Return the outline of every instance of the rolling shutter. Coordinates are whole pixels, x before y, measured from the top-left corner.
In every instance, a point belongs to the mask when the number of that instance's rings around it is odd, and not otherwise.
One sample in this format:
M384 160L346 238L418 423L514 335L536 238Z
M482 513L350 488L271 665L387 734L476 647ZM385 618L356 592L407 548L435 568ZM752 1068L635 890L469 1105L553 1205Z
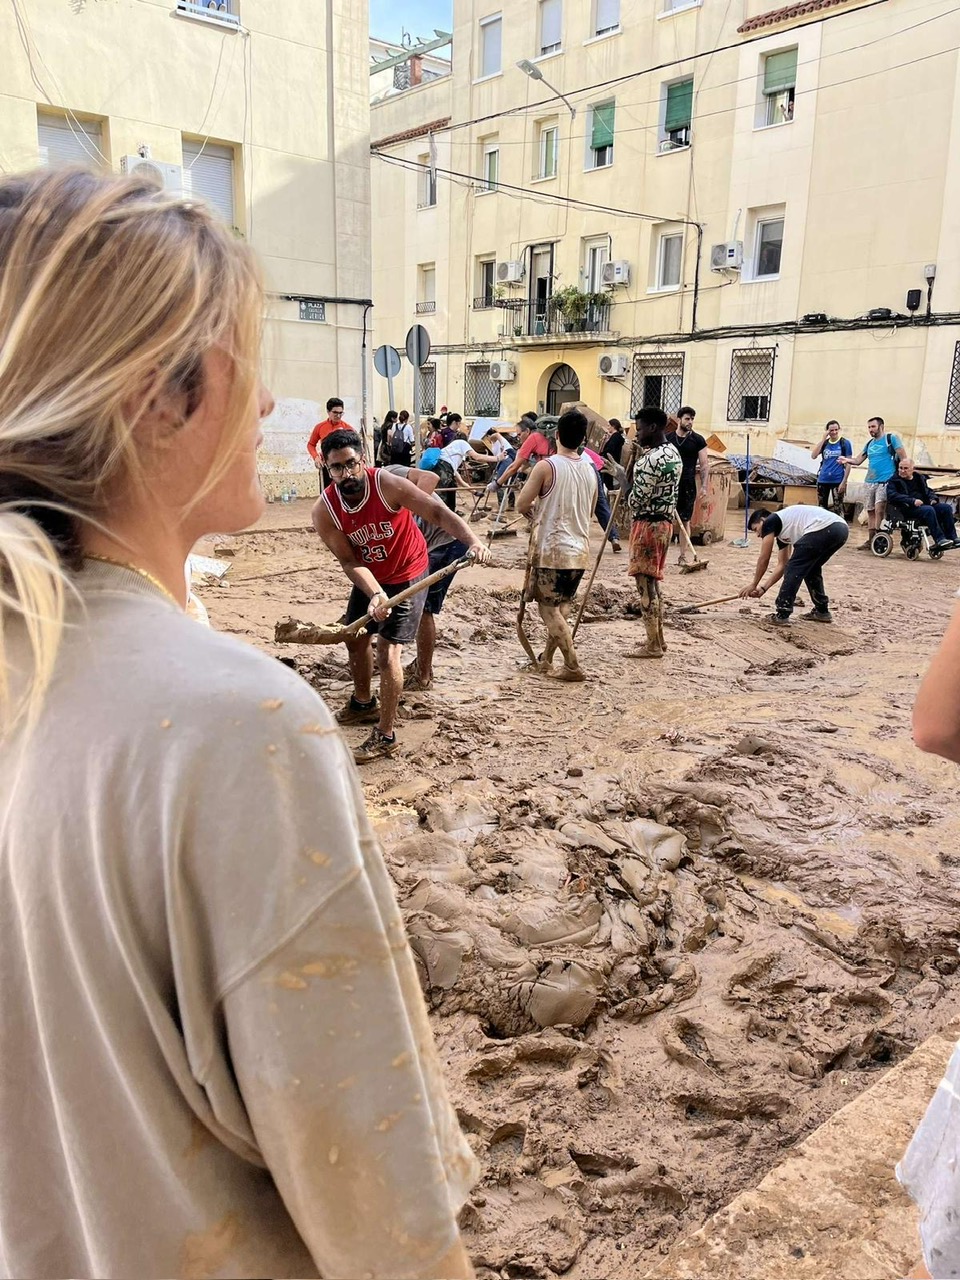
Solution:
M41 164L53 166L76 164L98 165L102 163L101 128L99 122L80 121L46 113L38 113L38 139Z
M234 196L234 153L232 148L208 143L204 145L184 140L182 145L184 172L184 190L195 197L202 198L218 211L228 225L232 227L236 225Z
M764 86L763 91L765 95L776 94L795 87L796 82L797 60L798 50L796 48L771 54L766 57L764 65Z
M690 126L692 113L693 80L688 80L680 83L669 85L667 91L665 126L666 131L681 129Z

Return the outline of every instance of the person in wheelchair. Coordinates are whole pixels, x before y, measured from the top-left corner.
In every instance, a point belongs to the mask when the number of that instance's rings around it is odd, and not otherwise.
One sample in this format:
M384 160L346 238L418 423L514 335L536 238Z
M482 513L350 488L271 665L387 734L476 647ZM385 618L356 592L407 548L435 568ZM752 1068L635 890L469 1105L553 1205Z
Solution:
M927 476L916 471L913 460L904 457L899 463L897 476L890 480L887 487L888 519L914 521L923 525L934 540L935 544L942 549L960 545L957 536L954 510L951 504L938 501L930 488Z

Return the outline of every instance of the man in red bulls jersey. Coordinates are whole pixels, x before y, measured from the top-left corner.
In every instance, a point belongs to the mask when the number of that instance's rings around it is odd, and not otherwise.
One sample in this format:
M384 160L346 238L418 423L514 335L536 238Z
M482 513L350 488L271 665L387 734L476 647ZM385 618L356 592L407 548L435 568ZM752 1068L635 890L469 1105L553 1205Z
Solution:
M394 755L399 750L394 721L403 685L402 645L415 642L427 592L420 593L391 610L389 598L428 575L428 544L413 516L444 529L466 546L483 563L489 554L469 526L440 500L393 474L364 465L361 438L352 430L336 430L324 438L321 444L324 463L332 481L315 504L312 515L315 529L338 560L353 585L347 608L347 624L368 614L372 621L366 630L346 643L354 688L350 701L335 716L340 724L373 724L374 729L353 755L359 764ZM377 634L380 698L371 689L374 664L370 633Z

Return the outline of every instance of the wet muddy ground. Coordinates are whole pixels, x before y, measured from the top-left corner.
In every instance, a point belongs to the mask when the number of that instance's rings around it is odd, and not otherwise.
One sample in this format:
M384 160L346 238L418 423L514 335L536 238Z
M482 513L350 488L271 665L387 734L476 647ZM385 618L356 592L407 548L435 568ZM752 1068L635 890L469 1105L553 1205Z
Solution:
M589 682L567 686L524 672L514 626L526 539L496 540L497 564L460 573L441 616L434 690L405 696L400 758L364 767L364 787L396 882L461 1121L483 1164L483 1177L462 1220L480 1277L642 1277L672 1242L777 1165L789 1148L930 1034L960 1014L960 812L954 767L918 754L910 741L909 716L918 679L943 630L960 577L960 551L937 563L875 558L857 550L859 531L824 575L837 624L775 628L762 620L773 601L728 603L700 614L666 617L668 655L663 664L626 659L643 635L624 555L605 554L577 646ZM336 621L349 593L343 574L309 529L309 502L272 507L255 531L219 542L233 560L224 585L200 588L214 625L291 658L333 708L349 695L345 649L275 646L273 624L289 614L314 623ZM731 593L749 581L758 549L715 544L707 572L679 576L672 549L664 595L675 607ZM730 515L728 539L742 533L742 516ZM537 650L544 633L527 615Z

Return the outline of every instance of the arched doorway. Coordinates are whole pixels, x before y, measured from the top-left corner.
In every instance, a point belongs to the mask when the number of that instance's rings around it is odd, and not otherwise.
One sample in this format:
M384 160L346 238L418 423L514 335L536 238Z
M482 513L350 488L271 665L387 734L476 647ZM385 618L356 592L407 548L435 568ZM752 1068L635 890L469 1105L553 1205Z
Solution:
M576 372L568 364L560 364L551 375L547 386L546 407L546 414L555 416L559 415L561 406L566 403L580 400L580 384Z

